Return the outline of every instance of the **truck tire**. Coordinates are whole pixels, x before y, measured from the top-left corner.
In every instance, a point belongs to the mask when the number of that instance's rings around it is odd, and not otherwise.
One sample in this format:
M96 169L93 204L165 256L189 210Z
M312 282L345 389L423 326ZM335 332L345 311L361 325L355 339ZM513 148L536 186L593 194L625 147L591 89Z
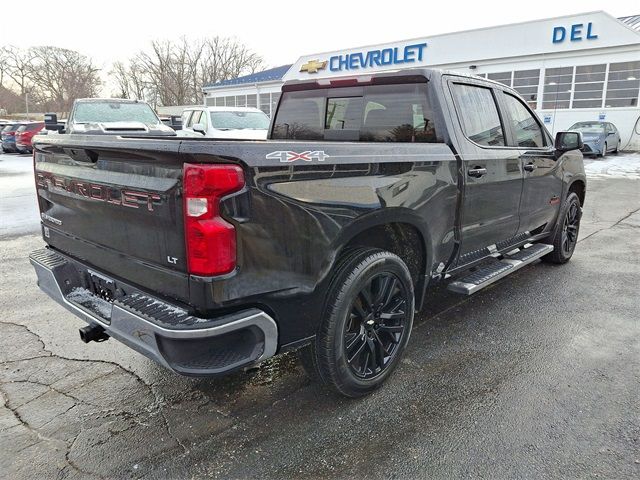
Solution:
M380 387L398 365L408 342L413 322L415 302L413 282L407 266L398 256L383 250L372 248L359 248L347 252L338 263L329 286L324 309L324 316L314 342L301 352L303 366L316 377L342 395L354 398L366 395Z
M570 192L566 198L558 217L557 224L551 237L547 241L554 246L554 250L550 253L541 258L544 261L557 264L563 264L569 261L572 256L576 246L579 232L580 220L582 215L582 211L579 198L576 193Z

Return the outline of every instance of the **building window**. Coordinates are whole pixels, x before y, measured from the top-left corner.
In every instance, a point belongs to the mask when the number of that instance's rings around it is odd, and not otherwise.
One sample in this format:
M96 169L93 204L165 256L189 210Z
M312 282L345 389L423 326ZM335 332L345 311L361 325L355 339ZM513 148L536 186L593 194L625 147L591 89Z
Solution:
M234 107L236 106L235 101L235 96L229 96L225 97L225 106L230 107Z
M600 108L602 104L603 89L606 71L606 64L580 66L576 67L573 100L572 108Z
M496 81L505 85L511 87L511 84L512 72L500 72L498 73L490 73L486 75L488 79Z
M257 108L257 95L255 94L248 94L246 98L247 98L246 105L247 107L256 108Z
M213 97L205 97L205 104L208 106L214 106L215 104L215 100L217 100Z
M270 106L270 94L266 92L264 93L259 94L260 104L259 108L266 114L270 116L271 115Z
M246 105L246 95L240 95L235 97L236 99L236 107L245 107Z
M537 96L540 73L540 69L538 69L515 71L513 77L513 87L526 101L530 108L535 109L537 106Z
M640 86L640 61L631 62L611 63L609 67L605 107L634 107L638 106L638 98Z
M225 98L223 97L216 97L215 102L215 106L225 106Z
M561 67L559 68L547 68L545 71L545 81L544 83L542 109L546 109L569 108L570 106L572 80L574 67Z

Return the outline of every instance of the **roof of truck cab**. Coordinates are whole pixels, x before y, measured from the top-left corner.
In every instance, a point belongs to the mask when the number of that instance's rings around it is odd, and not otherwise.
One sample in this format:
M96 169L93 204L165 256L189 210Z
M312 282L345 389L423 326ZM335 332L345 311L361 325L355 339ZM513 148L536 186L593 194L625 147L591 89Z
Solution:
M331 87L332 82L340 83L346 80L363 78L363 85L375 78L412 77L418 76L423 77L428 81L432 81L433 77L452 76L477 80L512 90L511 88L497 81L475 75L462 73L457 71L433 68L416 68L414 69L403 69L358 75L347 75L343 76L308 80L306 79L298 79L286 81L283 86L283 92L288 86L299 85L316 85L320 87Z

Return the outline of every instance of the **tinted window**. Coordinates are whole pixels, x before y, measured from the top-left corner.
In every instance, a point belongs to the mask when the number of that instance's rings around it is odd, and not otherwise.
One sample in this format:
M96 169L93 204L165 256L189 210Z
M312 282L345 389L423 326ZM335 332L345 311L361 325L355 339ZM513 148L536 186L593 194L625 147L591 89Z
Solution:
M315 140L320 140L324 139L324 131L323 126L325 95L327 90L314 90L308 91L288 92L284 93L278 109L277 115L272 137L276 139Z
M327 103L325 121L325 129L340 130L358 130L361 124L363 100L363 97L349 97L347 98L331 98L327 99Z
M284 93L279 107L274 125L273 138L280 139L319 140L343 140L347 139L378 142L437 142L437 138L432 113L428 107L426 85L422 84L389 85L337 88ZM339 135L342 131L348 135Z
M454 84L453 89L455 101L458 109L458 113L465 135L474 142L481 145L492 146L505 146L504 134L494 97L490 89L484 87L462 84Z
M545 145L543 133L539 124L535 118L519 99L508 94L504 97L509 112L511 125L515 135L518 147L528 147L526 148L542 147Z
M366 88L363 125L362 129L361 140L381 142L422 142L433 143L438 141L434 121L434 117L427 103L427 93L425 84L408 84L404 85L374 86Z

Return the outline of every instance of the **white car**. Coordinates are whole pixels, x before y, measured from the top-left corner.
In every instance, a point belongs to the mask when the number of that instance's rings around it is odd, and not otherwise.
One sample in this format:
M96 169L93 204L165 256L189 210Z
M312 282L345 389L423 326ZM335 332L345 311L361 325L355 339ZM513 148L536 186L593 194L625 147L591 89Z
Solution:
M179 136L200 137L223 139L266 140L270 121L266 114L257 108L239 107L204 107L185 108L182 118L182 129L177 132Z

